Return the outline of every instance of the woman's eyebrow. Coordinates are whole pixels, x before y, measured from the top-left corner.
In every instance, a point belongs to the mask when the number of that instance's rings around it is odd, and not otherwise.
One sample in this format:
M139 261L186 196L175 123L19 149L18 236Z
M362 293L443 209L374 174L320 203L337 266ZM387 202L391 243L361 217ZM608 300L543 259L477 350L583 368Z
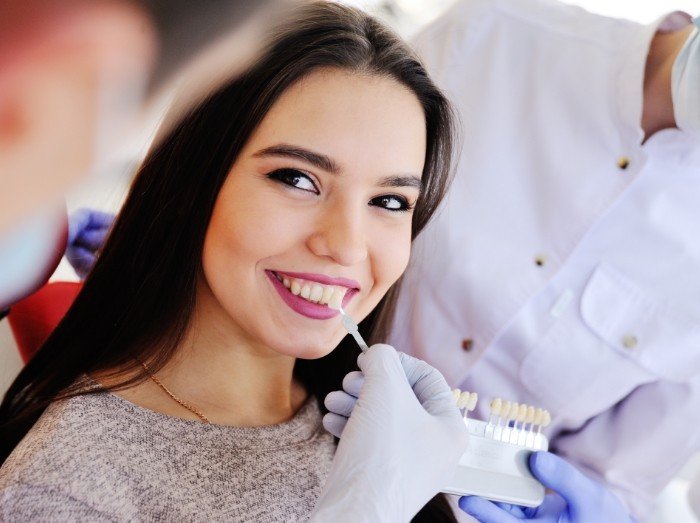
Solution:
M393 176L382 179L378 185L378 186L383 187L412 187L418 189L420 192L424 186L420 177L412 175L407 175L405 176Z
M343 170L338 163L328 156L302 147L289 144L281 143L263 149L253 154L254 157L263 157L274 156L292 158L298 159L306 162L332 174L338 174ZM413 187L421 190L423 185L421 177L413 175L399 175L383 178L377 185L380 187Z
M301 147L287 144L278 144L263 149L255 153L253 157L279 156L299 159L326 171L333 174L339 174L342 169L334 160L327 156Z

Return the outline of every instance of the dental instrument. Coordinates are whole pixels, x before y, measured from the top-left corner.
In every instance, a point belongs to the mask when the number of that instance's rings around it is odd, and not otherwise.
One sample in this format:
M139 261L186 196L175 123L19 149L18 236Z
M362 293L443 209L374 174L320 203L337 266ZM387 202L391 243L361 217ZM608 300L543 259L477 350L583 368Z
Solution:
M477 394L453 389L452 395L462 414L470 436L468 447L460 459L452 478L442 492L463 496L474 495L494 501L532 507L540 505L544 499L545 488L531 473L528 464L529 456L535 451L548 449L548 440L541 431L551 422L549 411L496 398L491 401L488 421L469 418L468 413L475 410L478 399Z
M359 332L358 326L355 322L342 308L342 300L345 295L345 289L336 288L333 293L328 303L328 306L339 311L341 315L342 323L347 332L352 336L363 352L368 351L368 346L367 344Z

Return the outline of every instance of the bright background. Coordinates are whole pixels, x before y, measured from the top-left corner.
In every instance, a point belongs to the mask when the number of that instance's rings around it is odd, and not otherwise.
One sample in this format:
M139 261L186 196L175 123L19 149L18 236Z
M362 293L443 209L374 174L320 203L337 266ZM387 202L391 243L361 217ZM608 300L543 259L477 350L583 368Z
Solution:
M451 5L455 3L455 0L340 0L344 3L361 7L378 15L398 29L402 34L409 37L420 27L438 16ZM560 0L566 3L580 6L590 11L610 16L630 19L645 23L651 22L660 16L674 10L682 10L694 16L700 15L700 0Z
M67 197L68 210L87 207L110 211L118 210L126 194L129 178L145 153L161 115L156 111L153 118L153 126L134 136L124 145L108 167L90 183L82 186ZM432 20L453 4L456 0L340 0L345 3L361 7L378 16L404 36L410 38L418 29ZM700 456L695 456L664 491L659 500L657 509L650 523L699 523L700 519L693 515L688 500L689 487L693 492L696 509L700 514ZM694 16L700 15L700 0L562 0L566 3L577 5L594 12L648 23L673 10L683 10ZM7 323L3 320L0 324L0 393L1 395L19 370L21 366ZM52 279L65 280L78 280L68 263L63 261ZM649 423L654 424L654 415L650 412Z

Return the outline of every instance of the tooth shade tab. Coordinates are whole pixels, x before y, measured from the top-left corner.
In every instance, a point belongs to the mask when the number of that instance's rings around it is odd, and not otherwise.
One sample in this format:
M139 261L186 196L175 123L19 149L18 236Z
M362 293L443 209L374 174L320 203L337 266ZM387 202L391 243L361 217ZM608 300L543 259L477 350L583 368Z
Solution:
M467 406L467 410L470 412L474 411L476 407L478 400L478 394L475 392L470 393L470 394Z
M532 424L534 420L535 416L535 408L532 406L527 406L527 412L525 420L526 423Z
M458 408L462 409L466 408L469 402L470 393L466 391L462 392L461 392L460 396L457 402L457 404Z
M328 302L328 306L332 308L337 310L341 308L343 299L346 293L347 289L342 287L335 287L335 288Z
M502 402L501 398L495 398L491 403L490 405L491 413L496 416L500 416L501 415L502 407Z
M544 410L543 415L542 423L541 424L543 428L547 427L551 422L551 417L550 413L546 410Z
M540 408L537 408L535 412L534 423L536 425L541 425L542 423L544 410Z

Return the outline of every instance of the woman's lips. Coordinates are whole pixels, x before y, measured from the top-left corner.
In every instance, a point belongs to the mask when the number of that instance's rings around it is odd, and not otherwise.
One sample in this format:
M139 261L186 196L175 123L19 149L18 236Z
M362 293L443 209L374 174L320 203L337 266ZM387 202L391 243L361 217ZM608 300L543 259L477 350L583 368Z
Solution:
M347 278L333 277L327 276L322 274L310 273L288 272L270 271L277 275L300 279L312 282L316 282L325 285L331 285L341 287L345 287L349 290L356 289L354 290L359 290L360 286L359 282Z
M279 281L274 272L267 270L265 272L274 287L286 305L299 314L310 318L323 320L332 318L338 315L339 311L331 308L324 304L319 304L311 302L297 295L295 295ZM359 291L357 288L348 289L342 301L343 308L345 308L350 301ZM300 273L278 273L295 277L302 277L293 275L296 274L302 275Z

